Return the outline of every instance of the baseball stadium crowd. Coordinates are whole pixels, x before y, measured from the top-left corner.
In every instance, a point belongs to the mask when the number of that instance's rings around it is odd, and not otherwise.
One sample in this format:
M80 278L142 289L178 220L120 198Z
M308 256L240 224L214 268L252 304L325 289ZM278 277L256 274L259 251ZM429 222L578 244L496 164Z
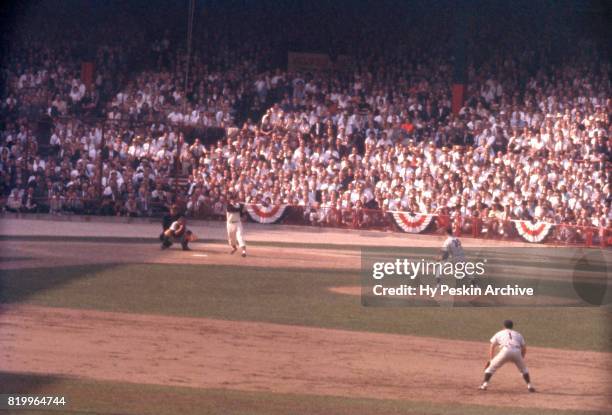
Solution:
M221 214L230 192L246 203L267 205L286 204L299 207L305 223L338 224L347 218L333 212L360 212L360 223L366 225L376 211L400 211L492 219L500 224L507 219L525 219L582 226L609 227L612 216L610 209L610 61L598 45L587 39L563 45L563 51L550 51L550 44L517 28L492 48L470 43L464 106L455 114L451 107L453 60L449 46L417 28L404 35L407 41L373 33L368 38L355 34L360 46L349 48L342 65L330 71L289 70L275 64L277 43L263 33L245 33L238 40L219 31L206 32L188 61L183 44L162 31L152 40L133 36L129 42L99 43L92 56L96 73L90 86L81 79L81 61L72 53L78 45L72 41L55 42L25 41L3 60L2 130L0 134L0 203L6 211L148 216L165 212L171 204L181 205L191 217ZM31 120L43 116L51 121L49 145L43 147ZM480 41L491 42L485 30Z

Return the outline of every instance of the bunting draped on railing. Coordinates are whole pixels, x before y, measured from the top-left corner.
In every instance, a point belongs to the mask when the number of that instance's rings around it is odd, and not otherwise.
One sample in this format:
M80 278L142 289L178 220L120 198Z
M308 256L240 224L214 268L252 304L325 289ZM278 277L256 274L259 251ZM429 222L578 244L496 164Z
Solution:
M540 222L523 221L516 220L514 223L517 231L522 238L529 242L536 243L542 242L546 238L550 231L552 227L552 223Z
M324 208L326 213L325 220L310 223L304 207L285 204L278 205L246 204L245 209L252 221L264 224L282 223L287 224L307 224L343 228L388 230L392 227L407 233L418 234L423 233L442 234L450 225L459 237L466 236L488 238L506 238L534 243L559 242L563 243L582 244L588 246L605 246L610 245L612 231L591 227L582 227L567 225L557 225L547 222L536 222L524 220L511 220L507 222L492 218L469 217L465 218L452 218L448 215L442 215L394 211L364 210L367 214L362 217L363 222L355 222L355 215L343 215L347 211L339 209L333 209L330 215L330 208ZM554 231L560 226L581 231L572 233L574 240L566 240L564 234ZM490 229L504 230L503 235L501 232L493 233ZM510 225L513 229L505 228ZM312 208L315 213L318 209ZM496 223L497 229L493 227Z
M420 233L424 231L429 225L432 221L433 217L432 215L424 214L414 214L406 212L390 212L393 218L396 223L404 232L411 233Z
M266 206L260 205L250 204L246 206L246 210L252 220L259 223L268 224L276 223L282 217L285 212L287 205L283 204L283 205Z

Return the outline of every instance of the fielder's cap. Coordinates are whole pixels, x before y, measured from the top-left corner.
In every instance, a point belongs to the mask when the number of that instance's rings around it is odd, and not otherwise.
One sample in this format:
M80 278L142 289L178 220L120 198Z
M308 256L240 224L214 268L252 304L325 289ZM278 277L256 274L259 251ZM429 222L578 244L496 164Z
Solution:
M512 329L513 327L513 321L511 320L504 320L504 322L503 324L505 328Z

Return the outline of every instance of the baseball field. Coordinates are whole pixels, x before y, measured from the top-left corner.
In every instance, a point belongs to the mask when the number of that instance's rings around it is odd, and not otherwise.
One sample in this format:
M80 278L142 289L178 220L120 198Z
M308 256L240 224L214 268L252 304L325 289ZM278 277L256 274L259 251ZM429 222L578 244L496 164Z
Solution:
M0 223L0 394L65 396L67 404L61 408L17 410L13 413L120 414L478 414L612 414L612 337L609 307L555 307L553 302L537 307L362 307L360 295L360 256L362 247L440 247L443 237L371 232L353 232L247 224L248 256L230 255L221 223L191 225L200 239L184 252L176 245L162 252L158 242L159 224L142 222L25 220L3 218ZM478 391L488 351L488 340L504 319L512 319L529 344L526 361L538 393L529 395L515 367L505 366L496 374L488 391ZM535 259L523 255L514 261L528 273ZM483 241L464 239L465 250L476 249ZM488 242L505 249L510 243Z

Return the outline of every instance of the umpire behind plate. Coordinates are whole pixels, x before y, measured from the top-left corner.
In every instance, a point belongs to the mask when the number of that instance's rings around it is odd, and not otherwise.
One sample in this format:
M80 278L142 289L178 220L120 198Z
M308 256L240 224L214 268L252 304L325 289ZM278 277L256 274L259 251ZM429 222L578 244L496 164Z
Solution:
M181 216L178 212L178 207L174 204L170 206L169 212L164 215L162 219L162 231L159 237L159 241L163 242L165 233L176 220Z

